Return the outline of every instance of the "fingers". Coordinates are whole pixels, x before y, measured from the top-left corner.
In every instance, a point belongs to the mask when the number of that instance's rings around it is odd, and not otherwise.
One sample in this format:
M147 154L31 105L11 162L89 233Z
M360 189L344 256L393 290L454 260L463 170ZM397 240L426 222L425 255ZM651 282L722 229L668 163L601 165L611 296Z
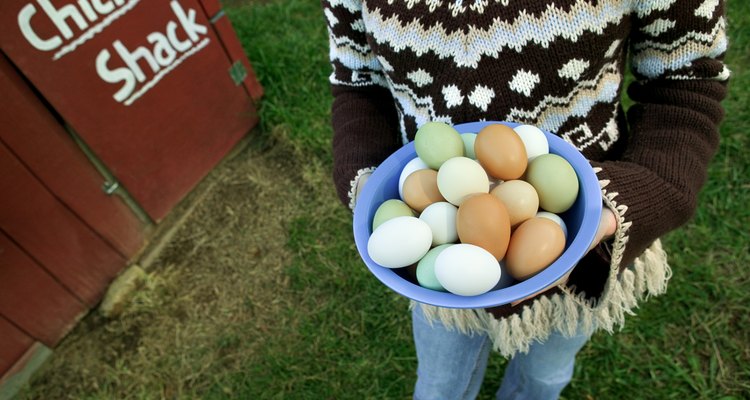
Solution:
M608 239L613 236L617 228L617 224L615 216L613 212L607 207L603 207L599 222L598 228L596 233L594 239L589 247L588 252L594 248L602 241Z

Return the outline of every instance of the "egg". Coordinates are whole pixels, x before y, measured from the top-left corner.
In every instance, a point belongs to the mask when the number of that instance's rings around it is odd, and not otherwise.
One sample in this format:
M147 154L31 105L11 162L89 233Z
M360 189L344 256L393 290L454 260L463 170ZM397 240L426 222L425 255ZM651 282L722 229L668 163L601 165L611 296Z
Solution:
M570 163L561 156L554 154L543 154L533 159L529 164L526 174L526 181L530 183L536 190L539 197L540 207L546 211L554 213L561 213L567 210L572 206L576 199L578 194L579 186L577 175Z
M426 207L418 217L429 225L432 232L432 245L434 246L456 242L458 238L456 223L457 207L447 202L436 202Z
M372 230L374 231L379 225L388 220L400 216L415 216L413 211L407 204L400 200L396 199L388 199L379 206L376 211L373 218Z
M444 250L453 244L443 244L430 249L421 260L417 263L416 274L416 279L420 286L430 289L440 291L445 291L445 289L438 280L435 274L435 261L438 255Z
M506 252L510 237L510 222L507 210L501 201L496 197L488 193L471 195L458 208L456 219L456 224L459 240L463 243L476 245L488 251L498 260L502 259Z
M403 199L403 185L406 178L413 172L422 169L430 169L419 157L415 157L406 164L401 171L399 179L399 197Z
M437 181L438 188L442 196L449 202L457 206L461 204L467 196L477 193L488 193L490 184L486 172L479 163L467 157L454 157L444 162L438 170Z
M512 180L504 182L492 189L490 193L500 199L506 207L509 215L511 227L514 227L526 220L535 216L538 210L539 204L539 199L535 189L531 184L522 180Z
M464 296L473 296L485 293L492 289L497 284L501 277L500 265L494 256L483 248L470 244L453 244L442 250L435 259L434 272L437 279L441 286L451 293Z
M407 216L402 216L385 221L373 232L368 240L367 249L371 259L376 263L387 268L402 268L418 262L430 249L432 241L432 233L427 223L415 217Z
M568 233L567 227L565 222L559 215L545 211L540 211L536 213L536 217L540 217L547 218L557 223L562 228L564 235L567 241Z
M519 135L519 136L524 144L527 154L528 161L540 155L549 153L549 144L546 135L537 127L530 125L520 125L512 129Z
M492 177L507 180L517 179L521 177L526 169L528 162L526 150L523 142L517 133L509 127L502 124L492 124L486 126L479 131L475 143L475 151L477 159Z
M521 280L528 279L553 263L563 252L565 245L565 237L560 225L547 218L539 217L534 217L520 224L514 231L509 243L505 261L508 272L516 279Z
M476 155L474 150L474 146L477 134L475 133L462 133L461 138L464 144L464 156L472 159L476 159Z
M415 135L414 145L417 155L421 159L431 168L437 170L447 160L451 158L464 155L464 143L461 136L455 128L443 122L432 121L426 123L419 127Z
M420 213L428 206L433 203L441 201L445 201L439 190L437 183L437 171L432 169L422 169L414 172L409 175L404 182L403 195L402 200L413 209Z

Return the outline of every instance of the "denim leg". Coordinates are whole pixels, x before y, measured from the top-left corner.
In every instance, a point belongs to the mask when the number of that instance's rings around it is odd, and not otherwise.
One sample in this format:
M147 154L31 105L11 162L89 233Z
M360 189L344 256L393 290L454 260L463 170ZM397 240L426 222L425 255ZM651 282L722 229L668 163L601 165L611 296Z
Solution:
M439 321L434 321L432 325L426 320L420 306L416 306L412 312L413 333L418 361L417 378L413 399L420 400L438 399L442 400L465 399L475 399L480 389L486 368L491 345L489 338L485 335L476 334L472 336L463 334L458 331L445 328Z
M514 356L508 364L505 373L501 386L497 393L497 400L549 400L558 399L561 392L571 380L573 375L575 356L591 336L591 332L580 332L575 336L568 338L557 332L553 332L545 342L534 342L526 354L520 353Z

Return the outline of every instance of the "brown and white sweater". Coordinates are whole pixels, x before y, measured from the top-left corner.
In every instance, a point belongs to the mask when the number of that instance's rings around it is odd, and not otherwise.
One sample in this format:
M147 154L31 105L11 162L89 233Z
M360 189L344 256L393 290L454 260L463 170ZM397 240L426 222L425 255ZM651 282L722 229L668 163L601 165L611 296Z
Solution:
M466 332L481 331L489 333L497 350L506 355L525 350L533 339L544 339L553 328L571 334L579 325L613 330L645 295L663 293L671 273L657 238L691 219L710 161L718 146L718 131L729 72L721 60L727 48L724 0L321 0L330 35L333 140L334 180L341 201L353 208L355 188L360 177L373 169L395 150L412 139L418 127L431 120L453 124L483 120L504 120L534 125L557 134L575 146L589 159L600 180L604 203L615 212L619 226L613 240L590 252L575 269L566 285L515 307L503 306L485 310L453 310L422 305L428 315ZM621 104L624 73L629 66L635 78L626 93L635 104L625 113Z

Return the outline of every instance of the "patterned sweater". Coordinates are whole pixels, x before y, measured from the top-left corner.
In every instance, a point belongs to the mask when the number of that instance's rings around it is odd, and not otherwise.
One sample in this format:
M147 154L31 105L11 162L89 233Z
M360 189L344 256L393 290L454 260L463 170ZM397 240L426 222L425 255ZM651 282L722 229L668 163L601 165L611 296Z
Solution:
M507 354L527 348L528 340L545 337L551 327L568 331L581 317L609 330L623 319L641 297L663 291L671 273L657 238L685 223L694 213L698 193L704 183L708 165L718 146L718 131L729 72L721 60L727 48L724 0L321 0L330 35L331 84L334 101L332 106L334 181L341 201L353 208L353 193L360 175L373 170L388 155L413 138L418 127L431 120L454 124L482 120L503 120L535 125L557 134L578 148L591 163L601 183L604 203L614 211L619 224L614 239L593 251L576 267L567 285L517 306L482 310L431 309L429 314L465 330L484 330L494 334L496 348ZM625 68L630 68L636 80L626 90L634 104L625 114L621 102ZM518 333L520 343L510 344L501 337ZM561 318L573 319L567 323L538 321Z

